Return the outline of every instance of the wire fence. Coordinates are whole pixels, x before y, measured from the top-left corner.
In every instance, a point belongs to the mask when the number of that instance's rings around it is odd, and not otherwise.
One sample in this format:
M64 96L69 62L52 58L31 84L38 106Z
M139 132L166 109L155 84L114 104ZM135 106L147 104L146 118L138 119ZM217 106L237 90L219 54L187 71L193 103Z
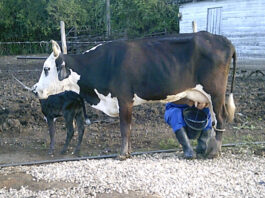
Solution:
M47 53L50 49L50 42L48 41L37 41L29 42L31 41L28 41L24 42L0 42L0 55L16 55L21 54L19 55L30 54L34 54L39 53L37 54L43 53Z
M81 53L100 43L108 42L110 41L123 39L124 40L128 39L126 32L119 31L113 32L112 37L107 37L104 33L100 35L90 35L87 29L83 28L79 29L75 29L74 27L68 30L66 34L66 40L68 52L70 54L74 54ZM46 54L51 52L51 41L23 41L21 42L0 42L0 56L7 55L19 55L40 54ZM145 34L132 39L135 39L158 36L165 35L168 33L165 29L164 31L151 33L152 34ZM60 44L61 44L61 41L56 41Z

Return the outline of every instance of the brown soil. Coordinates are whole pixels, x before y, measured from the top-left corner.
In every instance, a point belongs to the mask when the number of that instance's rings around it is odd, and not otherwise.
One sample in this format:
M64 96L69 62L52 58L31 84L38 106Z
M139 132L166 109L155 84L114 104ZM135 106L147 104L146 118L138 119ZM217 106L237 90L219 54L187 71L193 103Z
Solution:
M24 90L12 77L13 74L26 85L31 86L38 81L44 61L28 60L16 60L16 57L0 57L0 83L1 81L0 98L0 164L13 163L31 161L73 157L72 153L73 149L76 144L76 135L72 141L67 155L59 155L65 140L66 134L63 118L59 118L56 122L57 127L56 136L56 151L54 157L48 156L49 140L47 125L40 110L40 105L38 100L30 93ZM237 108L237 112L233 123L226 126L227 130L224 135L224 143L261 141L265 141L265 77L261 75L248 78L244 77L237 77L234 90L234 96ZM170 128L164 121L164 104L147 104L134 107L133 115L132 134L132 145L133 151L141 151L174 148L178 145ZM87 113L93 124L86 127L81 149L81 155L83 156L119 153L120 149L120 142L119 119L111 118L98 111L87 106ZM10 180L2 178L0 181L2 187L2 181L7 180L14 184L8 186L15 188L21 184L13 182L19 173L14 173ZM27 181L32 179L27 176L23 179ZM32 187L38 189L38 185ZM259 147L258 150L265 149Z

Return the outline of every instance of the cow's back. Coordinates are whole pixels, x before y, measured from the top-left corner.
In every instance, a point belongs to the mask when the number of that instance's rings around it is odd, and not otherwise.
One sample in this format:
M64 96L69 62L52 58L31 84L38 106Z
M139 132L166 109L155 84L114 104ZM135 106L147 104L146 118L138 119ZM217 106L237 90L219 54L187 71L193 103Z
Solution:
M199 84L209 90L210 85L204 80L210 77L210 75L215 76L215 73L222 72L228 73L227 68L227 64L231 58L233 47L229 41L223 37L204 32L197 32L199 33L183 34L153 38L149 38L129 41L116 41L105 44L88 53L84 56L80 55L77 58L79 67L75 68L74 64L70 67L81 76L79 83L80 89L80 94L91 104L97 104L99 101L97 92L106 96L110 93L112 97L132 99L135 95L146 100L163 100L169 95L173 95L194 87ZM224 69L215 69L220 67Z
M197 32L199 33L184 34L148 39L130 41L126 43L127 47L126 53L120 68L120 76L117 76L115 85L119 87L123 85L129 90L133 90L133 93L142 98L149 100L159 100L163 99L168 95L175 94L194 87L198 84L202 84L204 86L208 86L205 80L210 77L207 75L215 75L216 72L228 72L227 64L229 64L234 50L232 43L224 37L211 34L207 32Z

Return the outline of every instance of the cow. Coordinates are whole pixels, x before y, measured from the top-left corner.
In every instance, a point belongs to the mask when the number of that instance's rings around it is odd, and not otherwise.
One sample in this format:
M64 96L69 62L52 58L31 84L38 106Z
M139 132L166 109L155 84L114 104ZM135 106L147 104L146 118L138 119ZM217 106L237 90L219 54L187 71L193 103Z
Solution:
M91 123L87 116L84 101L78 94L72 91L67 91L53 95L51 95L46 99L39 99L41 106L41 110L44 115L47 122L49 131L50 139L50 146L48 154L53 156L54 152L54 146L55 142L54 138L55 132L55 126L54 122L57 117L63 116L65 120L67 130L67 134L64 146L60 154L65 154L67 150L69 144L73 136L74 132L73 121L76 120L78 131L78 142L74 152L75 155L79 155L81 143L83 138L84 130L84 116L87 126Z
M133 106L151 102L173 102L185 98L192 100L195 104L199 103L210 104L211 113L215 132L215 145L208 154L209 158L218 156L221 150L222 136L225 129L225 122L234 120L235 106L233 96L233 84L235 76L236 62L236 52L234 47L228 39L222 36L203 31L196 33L191 33L131 40L119 40L105 43L83 54L73 55L66 55L61 53L60 46L54 41L52 41L52 47L53 51L49 57L45 61L39 81L31 88L36 95L40 98L46 98L50 95L67 90L71 90L79 94L93 107L102 111L109 116L120 117L121 144L120 159L125 159L130 157L131 147L131 130L132 112ZM231 87L231 92L226 103L225 98L230 64L233 58L233 73Z

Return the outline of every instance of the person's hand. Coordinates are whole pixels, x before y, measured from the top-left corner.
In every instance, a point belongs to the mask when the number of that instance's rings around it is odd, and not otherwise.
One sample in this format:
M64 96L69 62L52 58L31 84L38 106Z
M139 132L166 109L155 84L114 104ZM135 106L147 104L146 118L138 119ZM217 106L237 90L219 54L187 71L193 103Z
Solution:
M202 110L204 108L208 107L210 105L207 103L198 103L197 106L198 109Z
M187 98L186 104L191 107L195 104L194 103L192 100L188 100Z

